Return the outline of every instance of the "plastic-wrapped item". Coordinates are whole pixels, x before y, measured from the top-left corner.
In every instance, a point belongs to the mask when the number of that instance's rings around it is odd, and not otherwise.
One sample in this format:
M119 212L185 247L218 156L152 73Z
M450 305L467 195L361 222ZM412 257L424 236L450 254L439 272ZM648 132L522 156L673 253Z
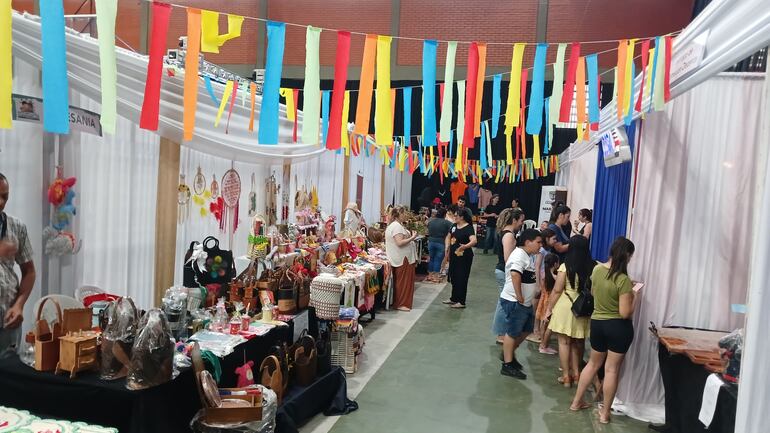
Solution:
M216 306L216 312L210 326L210 330L217 332L226 332L229 322L229 317L225 307L224 298L220 298Z
M743 343L743 328L736 330L719 340L720 354L723 360L724 368L723 377L727 380L736 383L739 381Z
M101 366L101 379L106 380L112 380L124 377L127 375L131 357L132 349L137 329L138 313L133 301L129 298L122 298L111 303L107 309L108 322L102 335Z
M262 421L230 425L215 425L203 423L203 410L200 410L193 419L190 424L192 431L200 433L274 433L275 429L275 421L277 410L277 398L275 392L261 385L253 385L262 392L263 402Z
M150 310L141 318L137 335L134 342L126 387L133 390L149 388L172 380L174 349L175 345L168 322L164 313L159 309L155 308Z
M167 289L162 300L162 309L165 314L172 332L176 339L183 337L183 333L186 329L186 320L188 292L187 288L181 287L172 287Z

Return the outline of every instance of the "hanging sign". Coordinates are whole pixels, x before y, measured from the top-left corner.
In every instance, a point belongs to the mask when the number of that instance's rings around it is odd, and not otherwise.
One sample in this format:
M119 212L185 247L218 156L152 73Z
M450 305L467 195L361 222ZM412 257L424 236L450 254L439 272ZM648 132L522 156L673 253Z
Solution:
M701 64L704 57L706 45L710 31L708 30L697 37L690 43L678 50L672 61L670 77L670 82L674 82L692 71L696 70Z
M12 116L13 120L25 121L42 124L43 120L43 99L24 95L12 94ZM97 113L72 106L69 106L69 124L71 130L88 133L102 137L102 127L100 121L101 116Z

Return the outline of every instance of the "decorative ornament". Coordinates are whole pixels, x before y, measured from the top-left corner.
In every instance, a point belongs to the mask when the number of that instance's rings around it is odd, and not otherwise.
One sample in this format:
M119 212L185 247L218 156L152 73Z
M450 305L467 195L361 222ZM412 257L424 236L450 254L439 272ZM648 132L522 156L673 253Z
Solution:
M198 166L196 175L194 179L193 188L196 195L203 195L205 191L206 187L206 179L204 175L200 166Z
M56 178L48 188L48 201L53 207L51 218L51 225L43 229L43 237L46 255L60 256L77 253L80 249L80 245L76 240L74 234L64 230L71 225L72 219L76 214L76 208L74 204L74 199L76 194L73 188L77 181L75 177L63 179L62 168L57 166L56 169Z
M190 212L190 208L191 194L189 186L186 185L185 180L185 175L180 173L180 183L178 187L178 224L184 223L189 217Z
M255 189L256 189L255 175L253 172L251 175L251 190L248 197L249 209L248 215L253 218L257 213L257 198Z
M276 197L278 192L280 188L277 184L274 173L266 180L266 203L267 225L272 226L276 224L277 220L277 204Z
M224 202L224 206L222 218L220 222L220 230L225 231L229 229L233 232L237 231L239 212L239 204L241 192L241 180L237 171L232 168L224 174L222 181L222 197ZM231 224L229 228L227 224Z
M219 196L220 195L219 184L218 185L216 174L214 174L212 180L211 187L210 185L211 199L216 200Z

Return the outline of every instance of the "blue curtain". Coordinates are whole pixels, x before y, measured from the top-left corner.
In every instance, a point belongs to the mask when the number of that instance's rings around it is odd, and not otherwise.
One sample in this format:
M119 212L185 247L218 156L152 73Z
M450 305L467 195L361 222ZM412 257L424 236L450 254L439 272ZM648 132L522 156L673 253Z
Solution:
M601 147L597 153L597 167L593 216L593 227L591 239L591 249L593 257L597 260L605 262L608 258L609 248L614 240L619 236L625 236L627 224L633 163L631 161L607 168L604 164ZM632 122L629 126L625 127L631 149L633 155L635 144L635 131L637 122Z

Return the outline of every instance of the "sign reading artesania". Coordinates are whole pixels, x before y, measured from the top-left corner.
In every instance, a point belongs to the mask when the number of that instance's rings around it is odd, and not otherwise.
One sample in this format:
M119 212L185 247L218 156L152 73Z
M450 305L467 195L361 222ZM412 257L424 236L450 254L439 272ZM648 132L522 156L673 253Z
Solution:
M13 120L25 121L42 124L43 118L43 99L24 95L12 94ZM94 112L71 106L69 106L69 114L70 130L77 131L93 134L98 136L102 136L102 128L100 122L100 115Z

